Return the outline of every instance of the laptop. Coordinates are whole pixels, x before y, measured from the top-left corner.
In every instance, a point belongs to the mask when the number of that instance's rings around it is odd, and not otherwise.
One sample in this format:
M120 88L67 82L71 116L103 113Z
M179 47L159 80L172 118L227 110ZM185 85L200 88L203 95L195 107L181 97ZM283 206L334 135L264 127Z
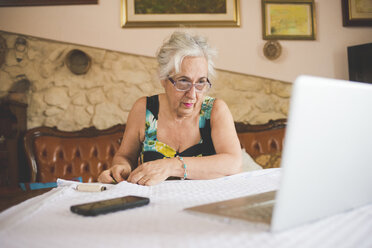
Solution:
M281 163L282 173L281 180L278 191L266 192L260 194L188 208L185 210L201 213L211 214L257 222L268 223L272 232L280 231L364 205L372 202L372 84L354 82L303 75L295 80L292 91Z

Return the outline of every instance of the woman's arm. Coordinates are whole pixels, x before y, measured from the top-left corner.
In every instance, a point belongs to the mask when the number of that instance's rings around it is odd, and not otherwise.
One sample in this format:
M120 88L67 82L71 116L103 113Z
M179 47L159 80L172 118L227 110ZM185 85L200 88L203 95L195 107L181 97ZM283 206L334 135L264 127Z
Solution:
M216 151L216 155L200 157L184 157L184 162L187 167L187 179L211 179L238 173L241 171L241 154L240 143L236 133L233 118L225 102L216 98L211 115L211 130L212 140ZM183 177L184 173L183 164L179 158L171 158L169 159L162 159L148 162L141 165L131 173L127 181L144 185L153 185L165 180L170 176Z
M102 172L98 177L98 181L104 183L120 182L124 180L128 177L132 170L136 168L138 163L138 158L140 151L141 145L141 141L144 136L145 120L146 102L146 98L142 97L136 101L131 110L128 116L126 126L121 145L115 155L112 162L113 166L109 169Z

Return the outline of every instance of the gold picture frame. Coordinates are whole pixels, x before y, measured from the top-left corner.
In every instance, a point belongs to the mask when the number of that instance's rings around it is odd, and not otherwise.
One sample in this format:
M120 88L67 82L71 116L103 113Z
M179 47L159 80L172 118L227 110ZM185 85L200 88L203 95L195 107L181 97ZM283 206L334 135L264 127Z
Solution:
M187 4L187 1L177 1L177 5L173 0L158 0L158 2L151 0L121 0L121 25L123 28L142 27L240 27L239 0L212 0L194 1L194 5Z
M262 0L262 20L263 40L316 40L315 8L314 0Z
M0 7L8 7L29 6L35 6L54 5L71 5L92 4L98 4L98 0L0 0Z
M341 0L342 4L343 26L372 26L372 1L370 0Z

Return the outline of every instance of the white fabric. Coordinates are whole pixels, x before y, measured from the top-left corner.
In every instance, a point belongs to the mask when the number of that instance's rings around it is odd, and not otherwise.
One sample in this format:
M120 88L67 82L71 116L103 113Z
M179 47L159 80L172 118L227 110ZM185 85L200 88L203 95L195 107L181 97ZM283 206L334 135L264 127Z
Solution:
M242 148L242 171L245 172L250 171L263 169L260 165L256 163L252 157L248 154L244 148Z
M167 181L159 185L149 187L136 185L125 182L118 184L103 192L80 192L75 190L72 184L68 186L61 186L40 196L31 199L0 213L0 247L136 247L268 247L372 247L372 204L280 233L269 233L268 226L241 221L233 221L205 215L197 215L182 210L188 207L278 189L281 172L279 168L253 171L213 180L201 180ZM83 217L70 212L70 205L117 197L131 194L150 197L150 204L146 206L95 217Z

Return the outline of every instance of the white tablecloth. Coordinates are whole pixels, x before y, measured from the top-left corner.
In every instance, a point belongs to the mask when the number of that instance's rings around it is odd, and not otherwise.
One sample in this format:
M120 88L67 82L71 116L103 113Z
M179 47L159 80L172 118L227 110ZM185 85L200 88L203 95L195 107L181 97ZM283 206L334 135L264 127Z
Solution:
M372 205L365 206L321 220L278 233L271 233L267 225L250 223L244 221L215 218L209 215L198 215L182 210L188 207L278 189L281 172L279 168L249 172L213 180L201 180L167 181L159 185L149 187L136 185L125 182L110 187L107 191L99 192L78 192L71 186L62 186L42 195L24 202L5 211L0 214L0 247L137 247L280 247L372 247ZM147 206L94 217L83 217L70 212L70 205L117 197L126 195L136 195L149 197L151 202Z

